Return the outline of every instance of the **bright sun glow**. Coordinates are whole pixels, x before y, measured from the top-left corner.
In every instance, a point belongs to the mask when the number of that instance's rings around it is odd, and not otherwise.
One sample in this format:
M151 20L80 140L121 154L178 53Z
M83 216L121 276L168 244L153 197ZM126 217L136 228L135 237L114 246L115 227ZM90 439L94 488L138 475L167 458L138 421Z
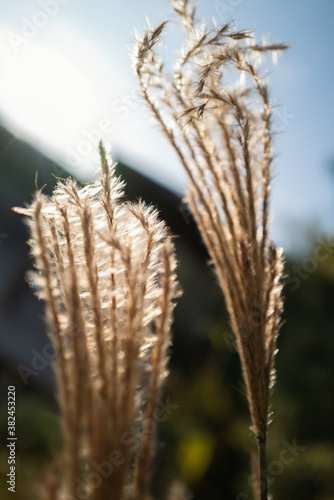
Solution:
M1 100L1 107L4 114L27 134L49 144L54 147L60 147L70 143L84 125L92 119L96 110L96 91L88 75L79 67L69 59L55 51L42 48L31 42L19 54L7 55L0 81L0 93L6 98Z

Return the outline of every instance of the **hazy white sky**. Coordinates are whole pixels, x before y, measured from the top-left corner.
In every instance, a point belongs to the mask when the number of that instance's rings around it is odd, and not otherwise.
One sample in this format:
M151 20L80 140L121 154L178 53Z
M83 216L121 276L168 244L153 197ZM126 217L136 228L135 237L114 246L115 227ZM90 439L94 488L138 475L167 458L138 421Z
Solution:
M179 192L184 191L185 179L174 153L161 135L138 98L136 81L133 75L128 51L134 27L144 27L146 15L155 21L170 18L171 11L167 0L151 0L115 2L108 0L17 0L1 6L0 27L0 118L18 134L29 140L76 172L91 172L94 159L95 144L99 134L109 141L116 156ZM334 39L333 28L334 2L330 0L211 0L198 0L199 12L209 20L214 16L220 24L231 18L236 19L238 28L255 28L257 38L268 37L271 42L288 41L292 48L282 57L270 78L273 96L281 106L277 108L277 121L280 133L276 141L276 151L279 155L275 163L276 176L273 190L274 237L279 243L293 247L301 234L300 228L311 226L334 233L334 176L329 176L330 165L334 163L333 114ZM172 21L166 34L166 43L175 47L176 26Z

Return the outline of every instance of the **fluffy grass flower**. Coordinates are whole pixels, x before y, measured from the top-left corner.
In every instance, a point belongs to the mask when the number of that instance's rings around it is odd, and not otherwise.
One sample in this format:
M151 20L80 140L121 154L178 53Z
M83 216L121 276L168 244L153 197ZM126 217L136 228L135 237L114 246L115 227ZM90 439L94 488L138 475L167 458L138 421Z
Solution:
M281 292L282 252L269 240L269 201L273 154L273 112L266 79L259 69L263 54L269 52L276 54L286 48L285 44L257 45L251 30L237 31L231 21L219 27L215 22L211 28L196 18L195 7L187 0L173 0L172 5L186 31L186 42L179 52L172 74L165 67L164 61L160 59L157 46L166 23L153 27L149 25L143 36L137 36L133 57L135 69L143 97L167 138L175 150L188 176L189 184L186 199L210 254L224 296L241 361L253 430L259 445L261 468L265 468L265 447L270 409L270 393L274 378L274 359L282 306Z
M52 500L75 499L103 500L107 498L140 500L147 498L154 443L155 412L161 393L161 386L167 372L167 351L170 344L170 329L177 287L175 271L176 265L173 246L163 222L159 221L157 211L141 202L134 204L121 202L122 184L115 175L114 168L102 144L99 144L103 175L96 183L79 188L73 180L59 181L53 194L49 199L38 190L30 207L22 211L28 216L31 233L30 243L37 269L32 275L39 288L39 296L45 300L46 315L51 337L57 352L57 359L55 364L63 439L63 447L55 463L44 492L44 498Z

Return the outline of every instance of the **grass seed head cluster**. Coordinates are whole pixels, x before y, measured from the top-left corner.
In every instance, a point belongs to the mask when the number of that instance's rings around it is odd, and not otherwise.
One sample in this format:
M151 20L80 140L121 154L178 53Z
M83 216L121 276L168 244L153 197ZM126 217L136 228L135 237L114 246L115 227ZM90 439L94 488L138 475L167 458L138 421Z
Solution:
M137 33L133 59L143 98L176 152L188 176L189 184L186 199L210 254L224 296L242 365L254 433L259 443L265 443L268 423L270 390L273 382L273 365L282 307L281 290L282 262L281 252L269 240L269 200L273 157L272 138L273 111L266 81L259 69L264 52L276 53L286 48L284 44L266 45L257 44L250 30L237 31L232 23L209 27L203 22L197 20L195 7L186 0L176 0L171 3L186 33L186 41L179 53L172 72L168 72L159 54L158 47L166 22L154 27L150 25L143 35Z
M157 211L141 202L136 204L122 203L122 184L115 175L113 166L102 144L100 148L103 176L94 184L79 188L73 180L59 181L52 197L48 198L38 190L31 206L23 212L30 218L31 239L30 243L37 269L32 276L46 305L46 314L52 340L58 353L56 365L58 396L62 418L63 448L54 466L45 490L45 498L60 500L64 498L117 499L129 498L139 500L147 497L155 433L151 429L162 383L167 373L167 350L170 344L170 329L177 287L175 274L176 264L172 242L163 223L158 220ZM94 464L100 464L109 459L112 449L118 464L107 478L101 477L101 484L97 489L86 480L92 470L96 475ZM138 435L140 445L134 452L128 442L130 433Z

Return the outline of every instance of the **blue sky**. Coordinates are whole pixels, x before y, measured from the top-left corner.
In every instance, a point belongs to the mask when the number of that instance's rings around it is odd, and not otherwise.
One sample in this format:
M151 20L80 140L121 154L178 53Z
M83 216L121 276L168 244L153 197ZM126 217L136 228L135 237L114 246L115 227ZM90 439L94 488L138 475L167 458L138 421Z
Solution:
M128 52L134 27L144 27L146 16L156 21L170 18L171 10L167 0L123 1L56 0L16 1L2 5L0 23L0 118L19 135L33 142L45 152L64 163L76 173L90 175L95 160L93 144L99 134L109 141L115 156L128 161L131 165L179 192L183 192L186 181L175 155L140 102ZM334 41L334 2L330 0L214 0L210 1L198 0L198 12L209 21L214 16L220 24L233 17L239 28L253 28L259 41L264 36L272 42L286 41L292 48L282 56L270 76L272 95L276 102L279 131L276 142L275 178L271 205L274 218L272 234L276 241L292 250L302 244L304 232L311 228L316 232L334 234L334 174L329 173L334 161L333 113ZM176 26L172 21L166 34L166 43L175 47Z

